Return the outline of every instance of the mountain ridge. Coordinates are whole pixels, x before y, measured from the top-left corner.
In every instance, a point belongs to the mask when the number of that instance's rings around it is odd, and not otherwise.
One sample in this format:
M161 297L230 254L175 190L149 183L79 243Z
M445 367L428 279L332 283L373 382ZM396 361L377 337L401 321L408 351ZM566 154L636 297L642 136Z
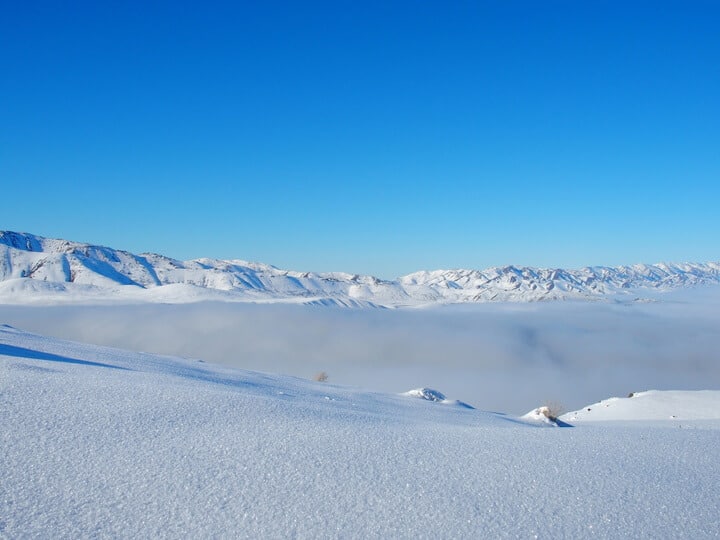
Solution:
M631 299L643 291L663 291L704 284L720 284L720 262L639 264L613 267L597 266L574 269L501 266L480 270L462 269L419 271L391 280L383 280L373 276L335 272L302 272L280 269L272 265L235 259L227 260L204 258L181 261L159 254L149 253L137 254L107 247L10 231L0 231L0 301L23 301L23 296L36 297L51 293L57 296L124 297L157 301L190 301L206 299L245 301L286 301L326 305L396 307L429 304L493 302L526 302L548 300L599 300L619 297ZM136 291L155 291L145 295Z

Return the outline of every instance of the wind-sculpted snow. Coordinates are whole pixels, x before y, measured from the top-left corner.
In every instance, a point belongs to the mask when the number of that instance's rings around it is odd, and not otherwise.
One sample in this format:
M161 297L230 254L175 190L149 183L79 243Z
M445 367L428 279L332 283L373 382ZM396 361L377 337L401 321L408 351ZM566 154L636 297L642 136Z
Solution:
M720 532L719 414L694 425L693 419L623 423L603 422L560 429L517 418L404 396L372 393L351 388L219 367L207 363L60 341L0 326L0 472L0 538L134 538L138 537L241 538L712 538ZM672 393L670 401L689 399L705 411L716 409L717 398L699 393ZM650 400L659 408L665 400L661 391ZM420 393L438 397L438 391Z
M473 408L473 407L463 402L457 400L447 399L444 394L436 390L429 388L416 388L401 394L405 396L412 397L442 404L468 408Z
M43 297L42 289L30 282L62 283L68 286L48 290L49 300L108 299L136 301L164 301L179 302L206 299L265 302L282 301L351 306L385 306L392 307L441 303L457 303L511 301L520 302L544 300L623 298L629 299L675 288L720 282L720 264L664 264L612 267L587 267L579 270L545 269L509 266L477 270L441 270L417 272L392 281L366 276L343 273L319 273L282 270L269 265L238 260L201 259L181 261L155 254L138 255L109 248L6 231L0 233L0 301L22 303ZM181 289L147 292L173 285L185 287L187 294L177 294Z

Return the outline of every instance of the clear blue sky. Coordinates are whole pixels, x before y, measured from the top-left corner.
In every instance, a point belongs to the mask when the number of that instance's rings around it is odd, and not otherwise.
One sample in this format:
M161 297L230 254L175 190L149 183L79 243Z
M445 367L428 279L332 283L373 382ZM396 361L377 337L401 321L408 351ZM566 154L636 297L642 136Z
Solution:
M471 2L154 2L9 2L0 15L0 228L97 243L137 252L152 251L183 259L204 256L256 260L298 270L338 270L392 277L420 269L520 265L576 267L597 264L720 259L720 4L716 2L517 2L499 0Z

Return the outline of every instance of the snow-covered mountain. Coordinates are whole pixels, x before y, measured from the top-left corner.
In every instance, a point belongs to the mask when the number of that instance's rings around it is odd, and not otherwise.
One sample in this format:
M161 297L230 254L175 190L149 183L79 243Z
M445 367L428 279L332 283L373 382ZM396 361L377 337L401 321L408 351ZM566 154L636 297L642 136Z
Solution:
M477 270L441 270L416 272L392 281L341 272L319 273L282 270L270 265L236 260L200 259L181 261L156 254L133 254L125 251L59 239L50 239L27 233L0 231L0 301L16 303L40 299L115 298L119 299L180 302L207 299L250 301L284 301L352 306L400 306L442 303L584 299L597 299L621 296L628 298L641 297L643 291L671 289L702 284L720 284L720 263L646 264L616 267L588 267L578 270L548 269L508 266Z

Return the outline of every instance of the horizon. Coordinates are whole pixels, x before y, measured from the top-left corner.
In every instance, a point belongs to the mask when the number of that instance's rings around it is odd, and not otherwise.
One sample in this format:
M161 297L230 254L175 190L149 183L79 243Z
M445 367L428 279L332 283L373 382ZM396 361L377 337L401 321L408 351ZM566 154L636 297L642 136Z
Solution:
M199 258L240 259L313 272L348 272L391 279L417 271L503 267L566 268L716 261L720 163L720 80L711 68L720 52L716 23L720 9L715 3L671 4L537 5L527 2L457 6L394 4L283 3L213 6L125 3L119 7L82 3L71 7L40 3L9 5L0 24L0 101L2 175L7 194L1 227L140 253L159 253L182 261Z

